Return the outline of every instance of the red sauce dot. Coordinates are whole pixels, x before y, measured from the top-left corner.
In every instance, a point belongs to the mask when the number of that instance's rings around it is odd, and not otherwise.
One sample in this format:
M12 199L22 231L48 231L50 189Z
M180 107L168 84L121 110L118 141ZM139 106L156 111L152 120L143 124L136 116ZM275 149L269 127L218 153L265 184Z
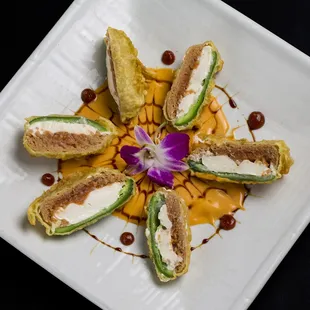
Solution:
M231 98L229 100L229 104L231 108L237 108L237 105L235 101Z
M205 244L210 240L206 238L207 239L203 239L202 242L202 244Z
M248 125L250 129L251 130L255 130L261 128L265 123L265 119L264 115L261 112L255 111L251 113L248 118Z
M123 245L128 246L132 244L133 244L133 243L135 239L133 234L129 232L125 232L120 236L120 240Z
M84 89L81 94L81 97L82 101L86 104L88 104L96 99L97 96L95 92L91 89Z
M116 247L115 250L119 252L122 252L122 249L120 247Z
M162 62L166 65L170 65L173 64L175 60L175 56L173 52L169 50L166 50L162 55L162 60L161 58Z
M224 230L230 230L234 228L236 224L236 221L232 215L226 214L220 218L220 228Z
M47 186L50 186L54 184L55 180L54 176L52 174L48 173L47 173L45 174L41 177L41 179L42 183Z

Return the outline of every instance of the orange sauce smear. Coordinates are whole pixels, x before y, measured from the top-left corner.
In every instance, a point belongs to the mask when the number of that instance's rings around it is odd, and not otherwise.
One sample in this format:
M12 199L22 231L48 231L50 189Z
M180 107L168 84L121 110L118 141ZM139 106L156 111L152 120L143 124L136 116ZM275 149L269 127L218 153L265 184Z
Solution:
M152 69L152 78L147 78L147 92L145 98L145 104L142 108L137 118L133 119L130 124L123 124L120 120L116 105L110 93L106 82L96 91L97 97L95 101L82 105L76 114L95 120L100 116L110 119L118 129L119 135L105 151L105 153L77 160L60 161L59 168L64 177L73 172L91 167L97 167L102 166L117 169L122 172L126 169L126 164L120 156L120 149L125 145L137 145L134 136L134 126L138 125L144 128L153 139L157 133L156 129L165 121L162 111L166 94L170 89L174 75L172 69ZM207 224L213 225L220 217L243 207L243 203L247 192L243 185L202 180L190 175L189 171L174 174L174 189L185 201L189 209L190 225ZM137 186L136 195L120 209L115 211L113 215L126 221L139 225L144 225L146 218L144 207L151 195L159 187L148 179L145 171L138 175L134 176ZM191 138L191 146L194 135L205 134L212 134L225 135L229 129L229 125L220 105L214 97L212 102L204 108L196 127L192 130L185 131ZM174 131L173 127L167 126L160 131L160 140L169 132Z

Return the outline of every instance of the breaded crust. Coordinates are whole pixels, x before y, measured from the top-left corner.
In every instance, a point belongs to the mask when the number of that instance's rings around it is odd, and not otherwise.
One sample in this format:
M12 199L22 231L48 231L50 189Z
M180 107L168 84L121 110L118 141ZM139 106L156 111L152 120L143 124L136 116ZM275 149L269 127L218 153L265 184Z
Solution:
M186 53L181 66L174 81L170 91L167 95L164 110L165 111L167 120L173 120L176 118L180 100L182 99L186 91L190 81L192 72L195 68L198 60L201 54L204 44L194 45L194 46L190 47Z
M166 282L175 279L183 274L187 273L189 267L191 254L191 245L190 245L192 237L189 222L188 209L184 201L176 192L172 190L168 190L164 188L160 188L153 194L162 193L165 197L165 201L167 208L168 215L169 219L172 223L172 229L171 233L173 249L174 249L175 253L183 258L183 260L176 268L173 278L168 278L160 272L155 263L153 259L153 252L152 248L151 239L148 235L148 244L150 257L154 264L158 277L162 282ZM145 207L146 214L148 214L148 209L149 203L147 203Z
M217 49L211 40L204 43L192 46L188 48L183 59L182 64L180 68L176 73L171 89L166 96L165 103L163 108L163 112L166 119L169 123L179 130L189 129L193 127L197 122L202 111L204 106L210 103L211 97L211 92L215 85L214 78L216 73L222 70L223 62ZM192 121L187 124L183 126L179 126L175 125L178 108L181 100L185 94L191 78L192 72L196 67L203 48L206 46L211 46L213 51L217 53L217 62L215 66L214 73L210 80L208 87L206 91L204 99L200 107L196 116Z
M100 167L98 168L92 168L74 173L71 174L54 185L31 203L27 212L28 220L31 225L35 225L37 219L46 229L46 234L50 236L55 234L55 224L51 223L52 216L57 209L65 206L72 202L77 203L84 200L86 195L91 191L116 182L121 182L125 181L129 178L120 172L116 170ZM92 221L69 232L68 234L81 229L94 223L101 218L97 218ZM62 225L67 225L64 221L63 223L56 223ZM63 235L67 233L62 233Z
M137 116L141 108L144 104L145 79L142 73L142 65L137 56L138 54L137 50L132 43L124 31L119 30L109 27L107 30L105 41L107 45L107 51L111 57L116 89L120 104L119 109L121 120L122 122L127 123L133 118Z
M110 121L100 116L95 122L106 128L110 132L103 135L97 134L91 135L67 133L68 132L61 132L53 134L48 132L43 134L38 134L34 136L28 130L31 121L39 116L33 116L26 119L26 123L24 125L24 129L23 144L29 154L35 157L41 157L54 158L64 160L83 157L88 155L101 153L110 145L112 141L117 135L117 130L114 124ZM65 115L50 115L48 116L63 117ZM70 116L71 117L81 118L78 116Z
M264 140L256 142L251 142L245 139L235 140L231 140L224 137L209 135L201 142L194 145L191 153L188 157L188 160L198 161L207 151L209 151L216 155L226 155L232 159L241 161L246 159L252 161L258 160L262 162L272 163L276 169L276 176L274 180L263 182L266 183L270 183L277 179L281 178L290 171L290 167L295 163L290 153L290 149L283 140ZM200 178L222 182L242 183L227 178L223 178L209 173L192 172L192 174ZM257 182L243 182L249 184L254 184Z

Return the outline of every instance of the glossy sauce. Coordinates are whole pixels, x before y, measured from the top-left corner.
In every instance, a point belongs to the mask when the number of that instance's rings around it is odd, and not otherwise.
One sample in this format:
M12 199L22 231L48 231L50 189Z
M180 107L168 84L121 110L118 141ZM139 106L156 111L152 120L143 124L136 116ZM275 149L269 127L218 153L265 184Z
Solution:
M193 246L191 247L191 251L195 251L194 250L199 248L208 243L211 239L217 235L219 235L220 228L219 228L214 232L216 233L212 234L209 238L206 238L202 239L201 243L195 246Z
M173 52L169 50L166 50L162 55L162 60L161 58L162 62L166 65L170 65L173 64L175 60L175 56Z
M166 95L170 89L174 75L172 69L152 69L152 78L146 79L147 93L145 97L146 104L142 107L139 116L127 125L121 124L115 103L109 92L106 81L96 92L96 100L82 106L75 114L95 120L100 116L107 118L119 128L119 137L115 138L112 143L103 154L96 155L76 160L60 161L60 170L64 177L73 172L99 166L116 169L123 172L127 164L121 159L119 151L123 145L135 145L134 130L134 125L138 124L147 131L150 136L154 137L156 130L162 123L163 116L162 111ZM243 185L230 183L220 183L202 180L190 175L189 171L174 173L174 189L185 201L189 208L190 225L207 224L213 225L216 220L225 215L243 207L243 202L247 191ZM158 186L150 181L145 172L134 176L137 186L137 190L135 196L121 208L113 212L113 215L137 225L145 225L146 215L144 209L145 204L149 196L157 190ZM185 132L191 137L191 146L194 142L194 135L198 136L211 133L224 135L228 132L229 124L220 105L214 97L209 105L205 106L195 129ZM159 131L161 139L174 130L171 126L166 126Z
M123 245L128 246L134 243L135 239L133 234L129 232L125 232L120 236L120 240Z
M47 186L51 186L55 183L55 179L53 175L49 173L45 173L47 174L42 175L41 180L42 183Z
M232 215L228 214L226 214L220 218L220 228L224 230L230 230L234 228L236 224L236 220L235 219Z
M97 96L94 90L90 89L84 89L81 94L81 98L83 103L88 104L96 99L96 95Z
M144 254L137 254L130 252L124 251L119 247L115 247L109 244L104 241L99 239L98 237L91 233L87 230L84 228L83 230L91 237L102 244L116 251L133 257L137 257L145 259L145 258L149 258L149 256Z
M254 111L249 115L248 120L247 119L248 125L250 130L255 130L259 129L263 127L265 123L265 119L264 114L258 111Z
M215 85L215 87L222 91L226 96L227 96L230 107L234 109L237 108L237 105L235 101L232 97L227 91L225 88L226 87L220 87L222 86Z
M231 98L229 98L229 104L231 108L237 108L237 105L235 101Z

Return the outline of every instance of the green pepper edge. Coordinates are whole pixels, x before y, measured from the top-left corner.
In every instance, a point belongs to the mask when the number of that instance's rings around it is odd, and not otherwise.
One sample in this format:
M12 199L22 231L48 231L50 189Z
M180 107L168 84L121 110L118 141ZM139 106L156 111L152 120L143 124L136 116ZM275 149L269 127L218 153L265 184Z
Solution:
M90 120L84 117L64 116L65 117L51 116L41 116L43 117L38 117L33 119L28 123L31 124L41 121L52 121L68 123L73 123L84 124L86 123L91 126L102 132L104 132L109 131L109 130L100 124L92 120Z
M262 182L270 181L276 178L276 175L260 176L262 177L252 175L244 174L231 173L219 172L215 172L207 169L201 162L197 162L192 160L188 160L188 162L190 169L194 171L194 172L207 173L223 178L225 178L230 179L236 181L252 181L259 182L264 183Z
M88 222L91 222L95 220L98 220L108 215L109 215L115 210L124 204L129 198L132 194L134 190L134 180L132 179L128 179L123 187L120 192L119 197L113 204L99 212L94 215L93 216L78 223L64 227L60 227L55 229L55 234L62 234L67 233L80 227Z
M168 270L166 263L162 262L162 257L158 248L156 245L155 235L158 227L160 226L160 222L158 218L158 214L161 208L165 202L165 197L162 193L158 193L153 195L149 203L148 210L147 226L148 226L150 233L150 242L152 250L152 256L154 260L155 265L159 272L168 278L174 278L174 271Z
M206 79L205 77L205 82L202 90L198 98L196 103L192 105L187 113L183 116L177 119L174 123L177 126L182 126L186 125L192 121L197 115L200 108L204 100L208 86L209 86L210 82L213 77L217 62L218 58L217 52L213 50L212 55L213 61L211 67L211 68L208 73Z

